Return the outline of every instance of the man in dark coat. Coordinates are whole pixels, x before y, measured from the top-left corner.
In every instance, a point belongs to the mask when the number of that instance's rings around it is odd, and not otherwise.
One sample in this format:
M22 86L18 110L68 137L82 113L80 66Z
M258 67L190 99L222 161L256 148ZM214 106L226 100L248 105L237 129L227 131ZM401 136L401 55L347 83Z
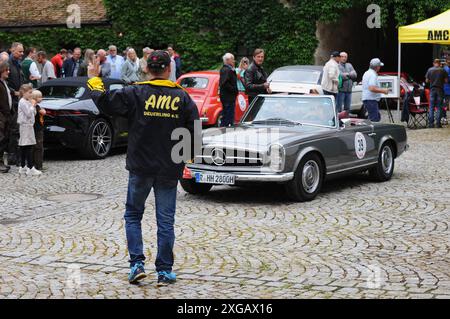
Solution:
M246 92L249 98L249 104L260 94L272 94L269 83L267 81L268 76L262 66L265 58L265 53L263 49L255 49L253 56L253 61L245 73L245 82Z
M9 87L13 92L13 96L12 113L10 124L9 131L8 163L13 165L18 163L18 153L19 127L17 123L17 111L19 99L19 92L20 88L25 82L25 78L23 73L21 64L22 58L24 54L24 49L22 43L14 42L11 47L11 55L9 60L9 64L10 72L7 83Z
M235 60L234 56L230 53L226 53L223 57L224 64L220 72L220 79L219 83L220 91L220 97L223 108L223 115L221 125L223 127L234 126L235 109L236 99L238 94L237 79L237 75L235 69Z

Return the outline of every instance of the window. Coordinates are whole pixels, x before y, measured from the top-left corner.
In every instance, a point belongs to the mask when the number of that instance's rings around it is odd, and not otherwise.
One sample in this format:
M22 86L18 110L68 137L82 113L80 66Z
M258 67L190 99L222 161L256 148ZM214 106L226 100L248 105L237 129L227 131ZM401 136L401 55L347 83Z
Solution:
M39 88L43 95L43 97L48 98L72 98L79 99L83 96L86 91L87 90L83 87L73 86L44 86Z
M270 77L269 81L279 82L298 83L318 84L321 76L321 72L316 70L299 69L297 70L279 70L274 72Z
M283 119L289 121L299 122L305 125L334 127L336 125L335 116L335 107L330 97L319 97L315 98L290 96L291 97L272 96L270 97L258 97L256 101L242 122L264 121L268 119Z
M182 79L180 85L184 88L204 89L206 89L208 86L209 81L207 78L197 77L190 77Z

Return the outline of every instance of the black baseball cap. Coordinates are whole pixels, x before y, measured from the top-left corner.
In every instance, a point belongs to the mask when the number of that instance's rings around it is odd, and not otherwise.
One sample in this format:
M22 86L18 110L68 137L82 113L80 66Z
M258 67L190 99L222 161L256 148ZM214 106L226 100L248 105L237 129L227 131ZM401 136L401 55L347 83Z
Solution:
M170 65L171 61L171 59L169 55L166 51L161 50L157 50L153 52L152 52L147 61L148 68L156 70L163 69L164 69Z
M333 51L331 54L332 57L340 57L340 52L338 51Z

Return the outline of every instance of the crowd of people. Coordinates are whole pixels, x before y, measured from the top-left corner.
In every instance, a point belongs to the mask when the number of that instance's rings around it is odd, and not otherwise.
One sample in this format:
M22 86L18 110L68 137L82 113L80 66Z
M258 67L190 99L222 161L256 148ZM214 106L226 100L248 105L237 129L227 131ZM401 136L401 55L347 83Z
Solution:
M348 54L344 52L333 51L330 59L325 65L321 84L325 95L331 95L335 97L337 112L345 111L349 113L351 104L353 84L357 78L357 74L353 67L348 61ZM429 106L428 115L428 128L442 128L442 119L446 119L446 111L450 105L450 57L447 57L445 65L439 59L435 59L432 66L427 72L425 76L425 82L429 84L430 95L428 99ZM379 72L384 65L379 58L373 58L369 64L369 68L364 74L362 80L362 97L363 107L372 122L379 122L381 118L379 107L380 100L386 95L390 93L389 89L381 88L378 79ZM408 111L408 106L413 93L408 91L408 83L407 79L401 78L401 86L405 89L404 104L404 111Z
M62 49L50 59L45 51L39 51L33 47L24 48L23 44L15 41L8 51L0 52L0 173L7 173L10 169L10 165L20 165L19 173L29 175L41 175L43 168L43 117L45 113L45 109L38 107L43 94L37 89L44 83L52 79L74 77L86 77L91 78L95 76L106 78L120 79L129 84L151 80L151 75L147 67L147 61L154 49L147 47L143 49L142 58L138 57L135 49L128 47L120 56L116 46L110 45L108 50L100 49L96 51L88 48L83 51L78 47L73 50ZM175 82L181 74L181 57L170 44L166 50L170 58L171 69L170 80ZM8 153L7 164L3 159L5 153ZM33 126L33 133L29 128Z

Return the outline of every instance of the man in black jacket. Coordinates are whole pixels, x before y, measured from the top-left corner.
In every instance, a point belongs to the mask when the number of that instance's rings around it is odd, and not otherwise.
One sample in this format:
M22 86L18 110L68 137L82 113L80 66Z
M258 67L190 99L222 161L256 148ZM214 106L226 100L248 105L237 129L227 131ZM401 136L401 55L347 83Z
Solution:
M235 69L235 60L234 56L230 53L226 53L223 57L224 64L220 72L220 79L219 83L220 91L220 97L223 108L222 115L223 113L221 125L223 127L234 126L235 109L236 99L238 94L237 79L237 75Z
M147 62L148 70L154 80L139 83L111 92L105 92L101 79L97 77L88 80L88 86L91 90L91 96L100 110L109 115L120 115L128 118L129 126L128 145L126 167L129 172L129 180L125 214L126 230L131 270L128 278L130 283L136 283L145 277L143 247L141 225L146 200L153 187L155 194L158 246L158 251L155 264L158 275L158 285L165 285L175 282L176 277L172 270L173 265L174 223L177 189L178 180L182 177L184 163L172 154L176 148L178 135L174 131L179 129L188 130L190 134L191 143L196 139L201 139L201 126L196 105L186 92L174 82L168 80L171 72L171 60L167 52L161 51L155 51L150 56ZM194 131L194 123L199 128Z
M245 84L246 92L249 98L249 104L260 94L272 94L269 83L267 81L268 76L262 66L265 58L265 53L263 49L255 49L253 56L253 61L245 73Z
M19 92L20 88L25 82L25 78L23 73L21 64L22 58L24 54L24 49L22 43L14 42L11 47L11 56L9 60L9 64L10 72L8 79L8 84L9 88L13 91L13 98L12 113L9 130L8 162L10 165L19 164L18 156L19 126L17 123L17 119L19 96Z

